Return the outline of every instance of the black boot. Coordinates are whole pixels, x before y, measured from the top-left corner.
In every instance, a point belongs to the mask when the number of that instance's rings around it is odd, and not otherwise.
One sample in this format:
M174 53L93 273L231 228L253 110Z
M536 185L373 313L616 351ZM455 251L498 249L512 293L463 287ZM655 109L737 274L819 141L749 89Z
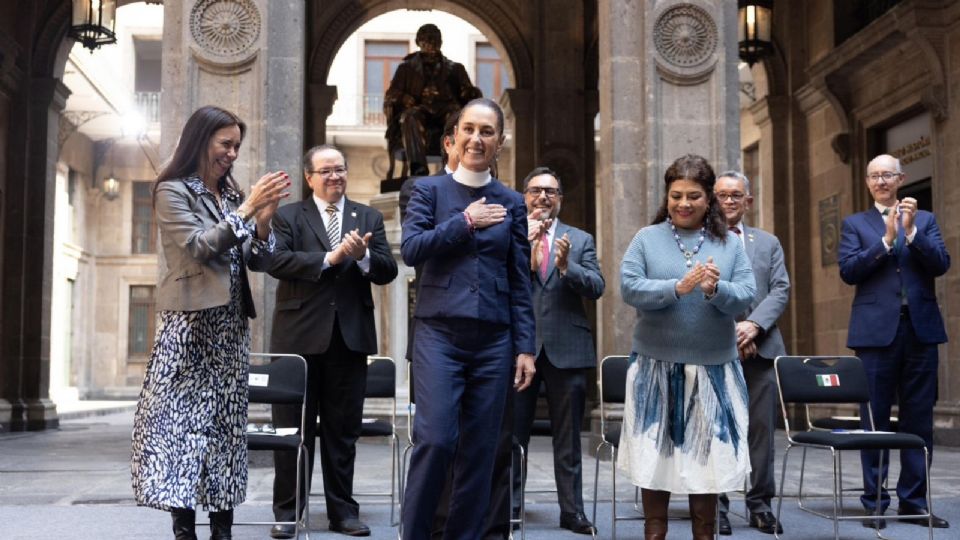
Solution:
M195 510L187 508L172 508L170 510L173 522L173 529L175 540L198 540L195 531Z
M232 540L231 528L233 523L233 509L222 511L209 513L211 533L211 540Z

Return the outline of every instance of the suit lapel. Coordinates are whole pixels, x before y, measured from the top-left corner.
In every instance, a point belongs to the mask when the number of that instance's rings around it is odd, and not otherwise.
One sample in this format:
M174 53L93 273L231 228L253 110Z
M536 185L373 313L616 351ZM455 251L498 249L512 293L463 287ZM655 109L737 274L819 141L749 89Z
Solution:
M359 219L358 218L358 209L355 203L345 197L343 214L341 222L341 233L344 234L348 233L353 230L358 228ZM360 231L361 237L364 231Z
M881 237L885 234L886 228L883 217L874 205L869 210L865 212L865 220L875 231Z
M748 259L753 260L757 248L756 243L756 235L752 227L744 226L743 234L744 236L743 241Z
M316 236L326 251L331 251L331 248L322 217L312 196L311 196L301 202L301 208L308 226Z
M561 238L568 227L558 220L553 240L550 244L547 269L547 276L543 283L546 284L554 274L555 266L555 244L558 239Z

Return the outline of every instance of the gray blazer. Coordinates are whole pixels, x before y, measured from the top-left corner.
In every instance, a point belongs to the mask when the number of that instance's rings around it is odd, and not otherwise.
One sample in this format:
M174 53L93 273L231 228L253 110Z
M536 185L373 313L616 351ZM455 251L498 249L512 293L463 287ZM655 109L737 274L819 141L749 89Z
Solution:
M789 299L790 283L784 260L784 255L780 242L775 236L760 229L744 226L744 243L756 280L756 294L747 314L737 320L749 320L759 324L764 331L756 340L759 356L770 360L786 353L784 342L776 322L784 312Z
M587 368L596 366L595 345L584 307L584 299L596 300L603 294L605 283L597 261L594 239L590 234L558 221L554 239L561 238L566 232L571 243L566 274L561 276L554 263L554 245L550 246L551 252L549 257L546 281L541 279L539 272L534 272L531 277L536 321L536 351L545 350L550 363L559 368Z
M214 197L208 193L202 195L189 186L189 182L199 178L163 181L156 190L155 207L161 239L160 278L157 295L157 310L194 311L225 305L230 302L230 248L242 244L242 260L251 270L264 271L272 255L265 250L251 250L252 236L240 240L227 220L221 220ZM251 318L257 316L245 271L241 271L243 308L246 315ZM243 200L237 192L224 196L229 210L235 210Z

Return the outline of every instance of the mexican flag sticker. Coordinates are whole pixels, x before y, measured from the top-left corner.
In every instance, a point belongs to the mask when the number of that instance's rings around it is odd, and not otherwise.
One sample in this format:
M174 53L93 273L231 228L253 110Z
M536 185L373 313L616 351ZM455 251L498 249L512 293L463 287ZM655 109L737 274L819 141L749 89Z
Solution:
M817 380L818 386L825 387L836 386L840 386L838 375L834 374L821 374L817 376Z

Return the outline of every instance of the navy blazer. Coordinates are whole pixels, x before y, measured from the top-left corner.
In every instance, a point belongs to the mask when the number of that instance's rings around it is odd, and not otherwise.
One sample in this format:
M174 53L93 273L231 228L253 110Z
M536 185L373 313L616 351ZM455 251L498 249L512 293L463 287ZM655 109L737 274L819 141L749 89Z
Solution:
M933 214L922 210L917 213L915 220L917 232L912 243L905 245L904 230L899 230L896 248L888 253L881 240L885 230L883 218L875 206L868 210L849 216L843 221L838 253L840 274L843 281L856 287L848 330L847 347L854 349L864 347L882 347L890 345L895 337L900 318L901 290L906 290L911 322L917 338L922 343L933 344L946 342L947 338L934 290L934 278L943 275L950 267L950 258Z
M494 179L487 185L479 188L471 188L457 182L449 175L423 178L417 181L408 205L402 232L401 252L404 262L409 266L422 265L415 318L461 318L510 325L515 353L535 354L535 324L533 315L529 265L530 249L527 233L526 209L522 196ZM486 197L486 202L501 204L508 210L502 223L471 232L463 213L468 205L481 197Z

